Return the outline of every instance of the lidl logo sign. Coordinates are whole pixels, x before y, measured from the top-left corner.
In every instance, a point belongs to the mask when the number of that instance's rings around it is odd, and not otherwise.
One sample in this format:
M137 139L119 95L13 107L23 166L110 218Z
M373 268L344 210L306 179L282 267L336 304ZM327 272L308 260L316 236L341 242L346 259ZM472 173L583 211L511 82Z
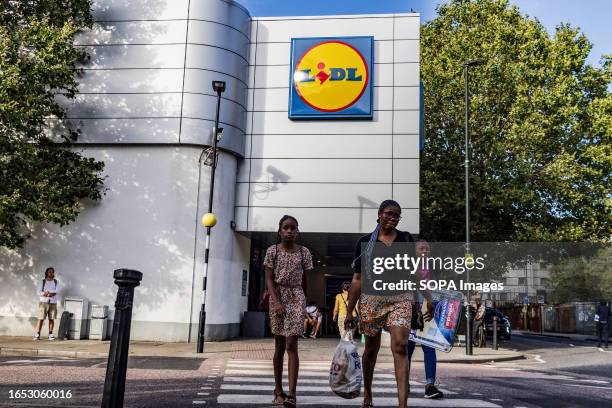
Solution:
M289 119L344 118L372 118L373 113L372 104L373 37L340 37L338 38L304 38L292 39L289 104Z

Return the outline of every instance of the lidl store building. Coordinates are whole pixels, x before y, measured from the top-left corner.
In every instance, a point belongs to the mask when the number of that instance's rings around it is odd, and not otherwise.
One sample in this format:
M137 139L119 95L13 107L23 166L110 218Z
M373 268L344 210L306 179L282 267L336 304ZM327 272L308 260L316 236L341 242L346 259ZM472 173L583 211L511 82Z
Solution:
M419 234L419 129L420 125L419 14L396 14L296 17L251 17L248 10L232 0L136 0L129 2L98 0L94 5L95 29L80 36L77 43L91 52L91 60L85 67L77 100L66 103L69 120L51 122L51 127L78 126L82 132L74 148L105 163L105 195L100 202L85 202L77 221L67 226L31 225L32 237L22 250L0 252L0 335L31 335L37 308L36 288L47 266L54 266L60 285L60 314L64 297L84 298L91 304L109 305L112 319L116 289L111 274L118 268L137 269L145 276L136 289L132 322L132 339L185 341L196 339L204 269L205 230L199 220L208 209L211 168L209 161L217 99L210 83L215 79L226 83L220 106L221 137L215 178L213 211L219 219L211 234L206 305L207 312L206 339L219 341L240 335L244 311L256 310L264 283L261 265L266 246L275 243L279 217L288 213L299 219L300 242L310 248L317 268L309 274L309 297L323 308L331 306L339 284L352 276L349 268L356 239L374 228L379 202L390 197L402 204L401 229Z

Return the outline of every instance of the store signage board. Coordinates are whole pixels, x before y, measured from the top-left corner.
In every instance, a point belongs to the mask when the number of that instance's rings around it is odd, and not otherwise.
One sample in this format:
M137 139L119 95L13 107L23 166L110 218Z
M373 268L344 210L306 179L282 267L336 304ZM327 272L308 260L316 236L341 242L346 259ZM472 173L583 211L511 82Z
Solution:
M291 44L291 66L289 82L289 118L293 120L306 119L373 119L373 99L374 37L369 37L339 37L293 38Z

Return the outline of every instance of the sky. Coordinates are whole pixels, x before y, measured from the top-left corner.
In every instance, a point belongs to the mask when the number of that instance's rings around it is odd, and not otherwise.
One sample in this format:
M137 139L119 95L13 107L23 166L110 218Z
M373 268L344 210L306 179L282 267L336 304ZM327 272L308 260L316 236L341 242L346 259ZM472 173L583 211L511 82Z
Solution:
M584 0L580 2L573 0L510 0L510 3L518 6L522 13L538 19L547 29L550 33L554 32L556 24L567 22L574 26L578 26L594 46L588 59L590 64L599 66L601 54L612 54L612 0ZM294 1L287 0L237 0L249 10L252 16L330 15L341 14L359 14L398 13L414 11L421 13L422 22L436 17L436 6L447 1L441 0L321 0Z

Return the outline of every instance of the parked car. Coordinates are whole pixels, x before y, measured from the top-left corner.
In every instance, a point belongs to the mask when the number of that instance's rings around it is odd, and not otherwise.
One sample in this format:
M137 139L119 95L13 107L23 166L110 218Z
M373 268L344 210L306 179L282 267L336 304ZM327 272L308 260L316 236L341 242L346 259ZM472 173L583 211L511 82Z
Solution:
M498 333L498 338L502 338L508 341L511 337L511 327L510 320L497 309L490 308L486 308L484 317L485 323L486 334L489 338L493 336L493 317L496 316L498 317L497 329Z

